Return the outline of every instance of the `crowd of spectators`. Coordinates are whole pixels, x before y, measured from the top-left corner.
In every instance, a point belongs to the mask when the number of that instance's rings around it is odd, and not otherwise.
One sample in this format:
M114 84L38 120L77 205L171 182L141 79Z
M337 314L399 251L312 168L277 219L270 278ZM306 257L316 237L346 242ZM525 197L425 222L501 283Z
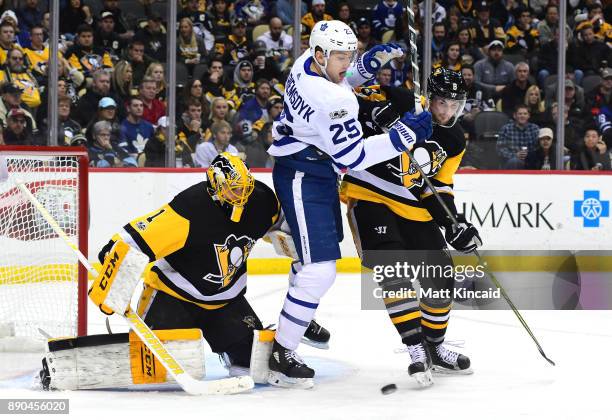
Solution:
M88 147L92 167L164 166L168 132L166 59L168 48L175 48L177 57L175 150L179 166L206 166L222 150L240 155L251 167L270 167L274 161L266 152L272 141L272 122L282 112L284 83L293 62L293 0L178 0L176 45L167 45L166 3L153 0L62 0L60 14L58 144ZM433 0L432 45L423 45L424 2L414 2L420 58L425 48L431 48L432 68L445 67L462 73L468 88L468 99L461 122L466 132L467 148L462 167L483 169L556 169L554 128L558 117L556 100L557 56L559 49L559 0ZM610 169L612 158L612 26L609 22L612 6L602 6L601 0L567 0L567 63L564 86L566 135L563 142L566 168L591 170ZM0 4L0 144L46 145L49 125L47 108L50 17L46 0L8 0ZM378 43L396 41L407 50L407 18L403 3L395 0L349 2L333 0L302 1L300 36L302 52L308 47L309 33L317 21L340 19L356 33L360 54ZM381 68L372 84L412 87L410 58L406 55ZM493 133L481 131L484 120L495 114L498 122Z

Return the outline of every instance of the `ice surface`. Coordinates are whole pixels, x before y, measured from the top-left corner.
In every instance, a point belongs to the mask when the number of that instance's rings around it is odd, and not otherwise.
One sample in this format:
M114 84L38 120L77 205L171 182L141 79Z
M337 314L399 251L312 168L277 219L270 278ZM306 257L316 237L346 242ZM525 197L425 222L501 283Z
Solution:
M611 367L608 358L612 343L612 311L524 311L524 316L549 356L558 364L552 368L540 356L531 340L510 311L454 311L452 315L446 339L454 341L465 340L465 347L460 350L471 357L475 373L469 376L437 377L435 385L430 389L419 390L407 374L408 354L397 351L402 345L385 311L360 311L360 288L358 275L339 275L337 281L319 307L316 318L332 332L331 350L319 350L302 345L298 351L316 371L316 387L311 390L291 390L260 386L248 394L219 397L191 397L178 390L45 392L33 388L33 378L39 368L40 355L0 354L0 398L69 398L71 416L83 419L124 419L134 415L144 418L168 419L172 418L225 419L408 419L440 418L475 419L601 419L610 418L608 404ZM286 291L287 282L284 276L251 276L247 296L264 324L275 323ZM208 379L218 378L226 375L216 355L209 353L207 359ZM90 308L90 333L105 333L104 317L94 308ZM384 396L379 389L387 383L397 383L398 392ZM121 318L113 316L110 323L116 332L126 331Z

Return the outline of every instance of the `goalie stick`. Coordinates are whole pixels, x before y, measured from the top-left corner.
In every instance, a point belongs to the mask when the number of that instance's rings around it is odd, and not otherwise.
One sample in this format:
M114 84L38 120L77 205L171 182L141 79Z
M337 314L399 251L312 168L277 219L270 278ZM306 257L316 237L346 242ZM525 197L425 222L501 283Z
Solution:
M243 392L253 388L254 383L251 377L245 376L207 381L197 380L187 373L175 358L171 355L163 344L141 318L129 306L123 317L132 329L166 369L186 393L193 395L210 395L233 394ZM14 179L16 185L29 201L40 213L56 233L73 251L83 266L97 278L98 273L81 252L76 244L72 242L51 215L21 180Z
M407 12L410 48L411 54L411 61L413 80L413 86L415 106L415 112L418 114L422 112L423 108L421 104L421 94L416 39L417 37L416 32L414 8L414 0L408 0ZM487 263L483 259L478 251L472 251L478 260L478 264L483 266L487 274L493 283L498 289L522 325L534 342L539 352L546 361L555 366L554 361L547 357L543 349L523 317L504 289L501 284L493 274L487 267ZM435 196L447 215L454 225L458 225L457 219L442 199L432 183L424 172L420 165L416 163L411 152L407 150L406 152L413 167L417 169L421 177ZM426 0L426 6L431 4Z

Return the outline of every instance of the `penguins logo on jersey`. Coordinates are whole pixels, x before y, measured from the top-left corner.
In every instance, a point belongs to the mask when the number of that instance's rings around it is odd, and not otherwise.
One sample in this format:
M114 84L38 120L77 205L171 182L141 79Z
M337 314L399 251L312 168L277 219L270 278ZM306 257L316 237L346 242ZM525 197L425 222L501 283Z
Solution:
M414 165L418 164L425 174L429 177L435 176L442 166L447 157L447 153L437 142L430 140L426 140L424 145L415 148L412 152L412 154L416 162L411 162L407 154L403 153L400 157L400 166L399 168L390 163L387 164L387 168L391 170L392 175L402 179L402 184L409 189L415 186L420 187L424 186L424 181L420 175L418 168Z
M247 236L242 236L238 238L232 234L228 236L223 244L214 244L215 251L219 272L219 274L208 274L202 278L212 283L218 284L220 289L228 285L232 279L237 270L245 263L247 258L255 243L254 240Z

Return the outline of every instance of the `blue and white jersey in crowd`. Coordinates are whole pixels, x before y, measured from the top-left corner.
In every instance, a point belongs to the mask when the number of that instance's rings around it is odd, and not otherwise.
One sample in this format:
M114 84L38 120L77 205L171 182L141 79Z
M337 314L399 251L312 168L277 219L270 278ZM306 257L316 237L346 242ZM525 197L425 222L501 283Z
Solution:
M321 172L323 165L328 167L332 176L335 170L346 167L356 170L361 170L397 155L398 151L386 134L372 136L365 141L361 125L358 120L358 103L349 81L350 75L338 84L333 83L311 70L313 59L309 50L297 59L286 82L283 112L273 126L273 135L274 141L267 153L276 157L291 156L290 162L284 159L282 163L309 174L315 172L320 176L325 175ZM354 70L350 68L347 74Z

